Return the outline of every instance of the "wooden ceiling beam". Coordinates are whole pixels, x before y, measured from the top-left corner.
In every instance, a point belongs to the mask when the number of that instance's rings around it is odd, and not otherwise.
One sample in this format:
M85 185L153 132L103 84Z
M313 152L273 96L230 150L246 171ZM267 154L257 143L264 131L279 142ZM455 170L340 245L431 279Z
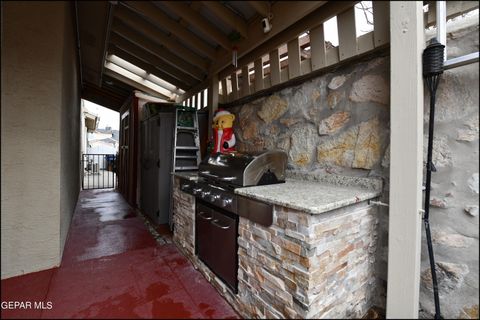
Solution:
M247 54L260 47L266 42L281 34L285 30L299 21L314 11L323 11L318 9L328 1L277 1L272 6L271 10L273 15L272 28L268 33L264 34L260 17L254 20L248 26L248 38L239 41L237 45L238 48L239 66L244 64L244 58ZM230 65L232 59L231 54L219 53L209 73L209 76L219 72ZM251 60L246 62L248 63L257 58L257 56L271 51L274 47L269 48L264 48L267 50L258 54ZM332 4L341 8L343 1L339 1ZM304 31L308 30L307 26L304 30L297 31L299 36ZM294 36L290 36L285 42L294 38ZM232 74L232 68L226 73L227 74ZM349 6L351 2L347 2Z
M118 47L143 60L148 61L156 66L161 70L167 73L181 81L186 83L190 86L198 82L198 80L172 66L159 57L147 51L118 34L114 32L111 37L111 43Z
M299 19L299 12L284 21L279 21L283 25L282 29L278 26L271 30L268 38L259 40L256 44L250 37L241 41L242 46L238 53L242 55L238 62L239 67L243 66L253 61L260 56L264 55L277 48L283 44L291 40L296 36L321 24L332 17L354 6L359 1L330 1L324 5L324 1L305 3L309 1L279 1L272 5L272 10L278 9L274 5L281 5L281 12L285 11L285 5L298 9L297 4L304 8L304 15ZM238 70L232 66L230 56L219 56L216 63L212 67L207 80L193 87L182 96L179 101L196 93L196 89L204 87L208 85L214 75L218 74L218 78L222 79ZM276 15L274 10L275 16L273 21L277 21L278 17L286 17L283 15ZM259 38L260 34L256 34L252 38ZM262 28L258 19L258 28ZM251 23L249 29L253 28ZM309 8L309 4L314 7Z
M170 51L147 38L133 29L123 24L118 21L115 21L112 27L113 32L119 34L123 37L155 55L163 59L163 60L179 70L193 77L198 80L204 80L206 73L202 72L199 68L182 59Z
M157 79L157 78L150 70L154 71L152 67L145 64L144 67L146 68L140 68L144 72L139 72L137 64L135 67L132 67L130 62L115 55L107 55L107 61L111 62L116 65L129 71L159 86L167 91L172 93L177 94L179 89L175 86L161 79ZM163 92L159 90L159 92L163 93L167 95L169 94Z
M203 58L192 51L188 48L182 45L175 39L169 36L141 17L139 15L124 7L119 7L115 13L115 17L130 27L141 33L152 40L162 45L177 55L184 60L189 61L205 72L207 71L210 64L210 60Z
M85 82L81 92L81 98L103 106L112 110L117 111L119 110L124 101L128 98L128 94L124 96L116 96L112 95L107 91L95 85L88 82Z
M123 97L123 95L129 95L134 88L125 83L119 81L110 77L106 76L104 79L104 84L108 86L113 90L114 89L120 91ZM107 83L107 81L111 82L112 84ZM105 88L105 85L104 87L102 83L102 87Z
M171 101L170 97L168 97L148 87L130 79L113 71L106 68L104 72L105 72L105 74L111 77L127 84L137 89L145 92L159 98L167 101Z
M172 100L176 98L176 94L162 88L158 88L158 86L139 75L140 79L132 79L130 75L125 74L125 69L113 62L107 60L104 68L110 71L119 76L116 78L132 86L136 85L136 88L141 90L146 91L145 88L150 88L151 92L155 92L156 95L162 99L168 100ZM128 78L128 81L124 80Z
M263 17L268 17L270 12L270 5L268 1L247 1L250 6L258 13Z
M248 37L248 30L246 21L227 8L218 1L202 1L202 4L218 18L235 30L241 34L244 38Z
M172 1L164 1L163 4L175 14L181 17L185 21L204 35L224 48L231 51L232 45L228 37L213 25L199 13L194 10L188 5L184 3L180 2Z
M147 1L125 1L121 3L126 5L152 21L176 36L185 43L192 46L211 59L215 59L217 54L216 50L207 44L186 28L182 26L176 21L170 17L152 3Z
M84 89L88 88L96 93L100 93L104 95L107 95L113 99L120 101L125 97L128 93L121 94L116 92L112 88L100 87L97 86L88 82L86 82L84 86Z
M265 54L300 35L300 34L321 24L330 18L354 6L357 1L330 1L325 4L326 1L277 1L272 6L272 11L274 15L271 31L266 35L256 30L261 28L260 22L248 25L252 36L238 43L239 53L238 65L241 66L251 62L259 56ZM219 78L225 77L232 73L234 69L231 65L231 57L226 55L223 57L218 57L209 74L220 73ZM294 13L296 14L288 14L288 12Z
M134 56L127 52L111 44L108 49L108 53L113 54L137 66L171 84L183 90L189 89L189 86L175 78L164 72L158 69L147 61L144 61L135 56Z

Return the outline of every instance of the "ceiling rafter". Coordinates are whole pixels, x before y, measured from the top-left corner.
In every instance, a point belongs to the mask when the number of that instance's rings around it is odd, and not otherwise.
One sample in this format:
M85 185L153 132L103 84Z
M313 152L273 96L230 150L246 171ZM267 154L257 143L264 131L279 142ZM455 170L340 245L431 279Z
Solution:
M171 96L175 94L179 94L179 91L177 87L161 79L159 79L149 72L148 71L137 66L124 59L110 53L107 57L107 61L112 63L140 77L144 80L147 80L151 82L155 85L159 87L159 92L168 96Z
M184 83L164 72L158 69L154 66L148 62L142 60L119 48L113 45L109 45L108 52L117 56L124 60L125 60L143 69L149 73L154 75L183 90L187 90L189 87Z
M115 33L119 34L123 37L136 44L144 49L161 58L166 62L170 64L174 67L183 72L190 75L198 80L204 79L206 74L201 70L197 67L182 59L170 51L147 38L133 29L129 27L117 20L114 23L112 29Z
M132 90L134 90L134 88L127 84L107 76L105 76L104 79L104 84L113 90L117 90L122 91L122 95L129 95ZM102 89L106 87L102 85ZM108 83L111 82L112 84Z
M82 90L81 95L82 99L85 99L101 105L113 110L118 111L123 103L128 98L129 92L122 94L112 94L112 92L103 87L99 87L89 82L85 82ZM108 75L104 75L103 79L112 79Z
M147 86L137 82L122 75L118 73L107 68L104 70L105 74L113 78L128 84L133 87L152 95L161 99L168 100L172 99L171 98L160 93L152 89Z
M137 14L126 8L120 7L115 11L115 16L131 28L136 28L134 29L143 34L152 40L164 46L171 51L176 53L180 57L185 60L190 62L195 65L203 71L207 71L210 64L210 60L203 58L192 51L188 48L182 45L175 39L167 35L163 32Z
M247 1L250 6L259 14L263 17L268 17L270 13L270 5L268 1Z
M198 30L204 35L224 48L228 50L231 50L232 45L230 41L227 36L214 26L206 19L199 13L194 10L188 5L184 3L173 1L164 1L163 4L175 14L182 18L186 22Z
M97 86L88 82L85 83L85 88L90 88L95 91L99 91L97 92L103 91L104 94L107 94L113 98L120 101L121 100L122 100L125 95L129 93L127 92L120 92L118 91L120 90L109 87L103 87L105 86L99 87Z
M149 61L157 66L161 70L169 74L173 77L190 85L192 85L198 82L198 80L191 76L175 68L156 55L153 54L145 50L136 44L123 37L115 32L112 33L111 39L111 43L121 48L135 56L145 61Z
M123 77L125 77L137 84L143 86L147 87L154 91L160 98L165 99L172 100L176 98L176 94L162 87L146 78L145 79L145 74L139 73L126 65L122 63L120 64L111 60L107 60L105 64L105 68Z
M244 64L246 59L250 59L251 53L255 51L254 57L263 54L257 52L259 48L266 49L261 45L270 40L274 40L279 39L283 32L290 29L289 27L303 20L313 12L316 11L320 12L319 8L324 5L328 1L277 1L272 5L271 10L273 15L272 28L269 33L263 34L260 18L254 19L252 23L248 25L248 38L242 40L238 42L238 47L239 65ZM226 55L220 56L219 54L209 73L209 75L221 72L221 77L233 73L233 66L229 66L231 63L231 58ZM340 9L346 6L350 6L353 1L339 1L337 2L328 2L334 13L336 8ZM300 30L299 34L306 30ZM270 52L268 47L266 52Z
M230 10L225 7L218 1L202 1L202 4L218 18L242 35L242 37L247 38L248 36L248 31L247 24L244 19L241 18Z
M148 18L153 22L157 22L159 26L164 28L186 43L197 49L211 59L215 59L217 54L217 50L207 44L200 38L166 14L152 3L143 1L124 1L123 4L125 4L142 15Z

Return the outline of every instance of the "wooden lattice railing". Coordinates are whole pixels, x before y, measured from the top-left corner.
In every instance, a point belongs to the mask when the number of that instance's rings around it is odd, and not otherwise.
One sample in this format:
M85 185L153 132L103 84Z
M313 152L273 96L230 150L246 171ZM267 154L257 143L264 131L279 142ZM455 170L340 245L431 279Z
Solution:
M243 66L238 70L221 80L219 102L224 103L231 102L260 91L309 73L338 63L342 61L367 52L388 43L389 39L389 17L388 2L373 2L373 12L374 30L357 38L355 22L355 8L351 7L337 16L338 46L329 46L325 39L323 23L305 32L279 47ZM304 49L309 49L307 55ZM249 76L245 76L248 72Z
M389 23L390 19L389 1L372 1L373 31L357 36L354 5L336 15L338 39L338 46L334 46L325 40L324 21L317 22L309 29L297 33L292 39L268 52L264 52L248 63L244 63L227 75L225 70L219 73L218 98L218 103L234 103L235 101L305 75L340 63L347 59L351 59L388 45L389 41L390 29ZM210 95L217 87L206 83L195 92L185 94L182 100L184 105L193 106L200 108L206 106L206 94ZM468 1L447 2L447 17L453 17L478 7L478 2ZM430 10L426 13L424 18L426 27L435 23L435 6L430 4Z

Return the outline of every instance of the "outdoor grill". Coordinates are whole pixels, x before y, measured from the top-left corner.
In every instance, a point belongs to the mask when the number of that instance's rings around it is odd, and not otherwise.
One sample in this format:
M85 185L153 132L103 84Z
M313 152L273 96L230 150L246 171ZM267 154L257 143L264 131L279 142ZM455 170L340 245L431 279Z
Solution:
M211 155L204 160L199 166L199 180L195 182L190 181L186 181L181 184L181 190L191 194L197 198L210 204L239 215L245 214L238 206L239 198L234 194L234 189L241 187L265 185L285 182L285 173L287 162L287 156L285 152L280 150L272 150L260 153L240 153L236 152L228 153L219 153Z
M179 189L196 196L195 225L195 253L208 267L236 293L238 286L237 274L238 270L238 243L237 245L239 216L243 217L266 226L271 226L273 219L273 206L268 204L236 195L234 190L240 187L264 185L285 182L285 171L287 163L287 154L279 149L256 154L234 153L219 153L208 156L199 166L199 181L182 181Z

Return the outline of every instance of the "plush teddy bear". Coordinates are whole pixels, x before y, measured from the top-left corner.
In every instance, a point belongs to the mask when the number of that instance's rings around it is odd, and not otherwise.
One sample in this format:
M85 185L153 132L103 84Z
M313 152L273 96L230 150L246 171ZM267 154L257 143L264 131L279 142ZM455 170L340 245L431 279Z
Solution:
M213 121L213 125L214 145L212 153L225 152L230 152L235 150L234 146L236 142L234 133L233 132L233 122L236 116L225 110L219 109L214 116Z

